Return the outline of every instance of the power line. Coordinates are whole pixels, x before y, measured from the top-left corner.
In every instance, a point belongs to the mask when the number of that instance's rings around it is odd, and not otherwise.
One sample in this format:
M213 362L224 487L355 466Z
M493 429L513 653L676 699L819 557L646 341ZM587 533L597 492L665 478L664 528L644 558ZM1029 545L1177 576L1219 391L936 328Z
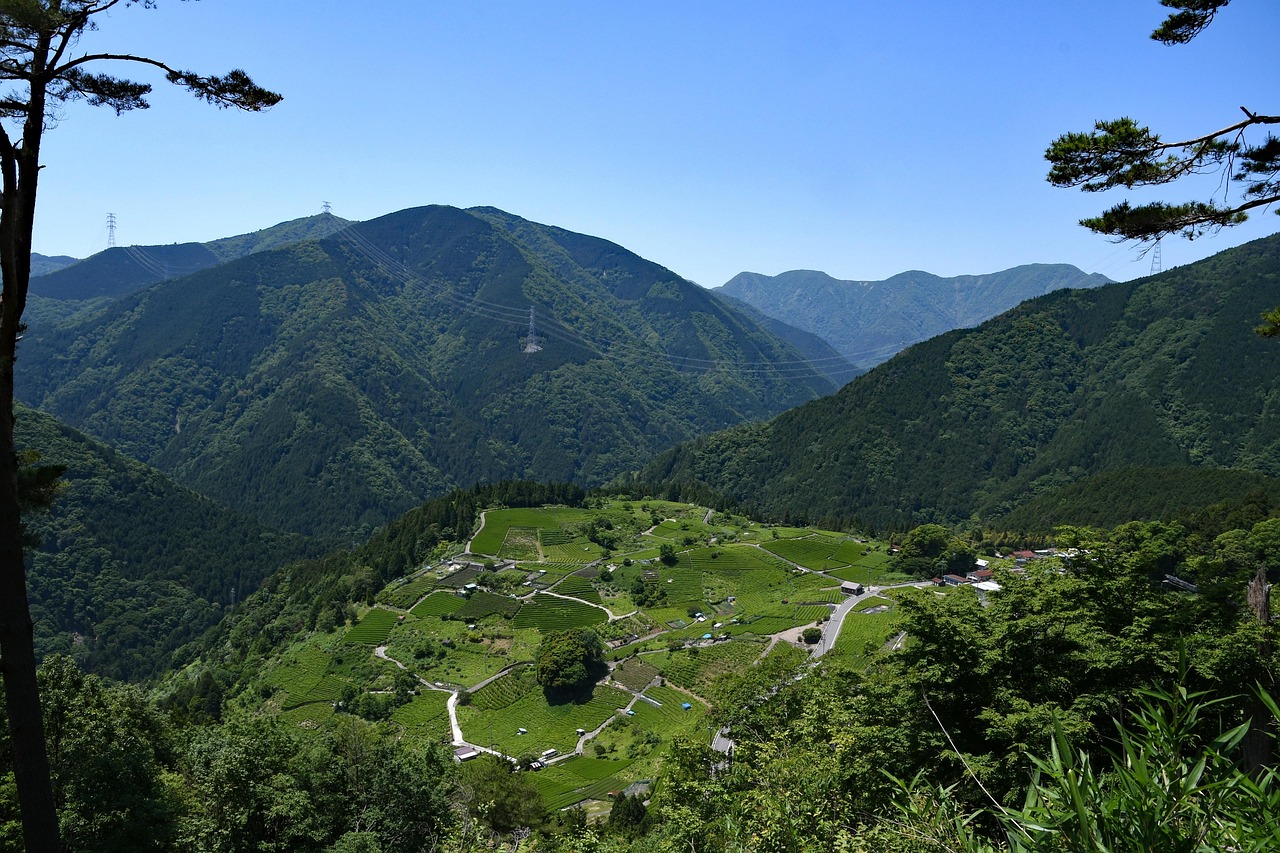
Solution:
M749 376L771 375L781 378L814 378L828 375L820 371L827 366L835 376L854 376L862 370L841 355L812 359L734 361L673 355L658 346L597 335L589 336L570 325L559 321L544 305L540 343L555 341L583 348L603 358L636 355L656 356L678 371L704 373L720 369L730 369ZM524 326L528 319L527 308L461 296L442 284L426 281L363 236L353 226L338 232L337 237L391 278L405 284L413 283L432 291L449 306L473 315L508 324ZM620 325L619 333L638 334L633 330Z

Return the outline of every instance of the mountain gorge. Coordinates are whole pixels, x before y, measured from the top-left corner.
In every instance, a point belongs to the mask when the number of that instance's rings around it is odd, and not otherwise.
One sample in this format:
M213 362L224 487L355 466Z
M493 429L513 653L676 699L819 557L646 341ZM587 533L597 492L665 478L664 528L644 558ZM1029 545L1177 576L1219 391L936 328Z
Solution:
M22 343L21 398L205 494L274 526L332 538L373 527L456 485L520 477L595 485L642 464L665 446L745 420L768 417L834 388L803 355L712 294L611 243L520 219L493 209L430 207L404 211L347 228L334 236L256 251L178 279L157 283L32 328ZM538 351L524 352L531 308L536 314ZM32 317L53 317L47 306Z
M865 370L887 360L903 348L953 329L972 327L1007 310L1025 300L1064 288L1093 288L1109 282L1105 276L1084 273L1073 266L1062 264L1032 264L986 275L968 275L945 278L919 271L904 272L883 281L841 281L819 271L799 270L768 276L744 271L716 291L746 302L768 316L793 324L824 339L849 360Z
M655 489L671 483L695 484L771 515L861 522L872 525L908 527L921 522L996 518L1029 498L1092 474L1132 466L1238 468L1271 476L1280 475L1280 379L1275 370L1275 344L1252 333L1262 313L1280 302L1280 236L1269 237L1151 278L1086 290L1064 290L1033 299L975 329L950 332L914 346L833 394L761 424L741 425L665 452L637 478Z

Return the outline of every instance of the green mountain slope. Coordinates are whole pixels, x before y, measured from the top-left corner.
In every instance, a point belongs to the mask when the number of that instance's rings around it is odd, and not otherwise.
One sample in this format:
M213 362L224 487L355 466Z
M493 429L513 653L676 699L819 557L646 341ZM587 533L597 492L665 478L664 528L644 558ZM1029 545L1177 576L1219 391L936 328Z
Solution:
M328 213L284 222L250 234L220 239L206 243L190 243L155 246L113 247L84 260L65 265L39 275L33 267L30 291L32 295L61 300L88 300L104 297L117 298L154 283L191 274L230 260L303 240L325 238L346 226L348 222Z
M273 532L172 482L160 473L122 455L37 411L17 408L18 448L36 450L42 455L41 464L65 465L64 486L50 512L27 517L27 529L41 539L39 547L28 550L28 584L40 655L61 652L72 655L87 669L121 678L142 680L167 669L174 651L217 623L235 600L246 597L277 567L310 553L301 537Z
M32 252L31 257L31 276L42 276L79 262L79 259L68 256L47 256Z
M910 525L923 520L998 516L1040 492L1099 472L1126 467L1208 466L1237 468L1273 476L1280 474L1280 364L1275 344L1252 333L1261 312L1280 302L1280 236L1273 236L1149 279L1088 290L1059 291L1027 302L974 330L954 331L912 347L833 394L764 423L736 428L672 449L639 474L639 481L654 488L664 483L695 483L770 514L860 520L873 525Z
M704 432L771 415L832 389L798 352L710 293L611 243L532 223L495 210L413 209L354 226L333 239L259 252L188 277L141 290L79 321L32 328L23 343L22 398L175 477L178 481L275 526L334 537L378 524L453 486L518 477L594 485L640 465L661 449ZM540 352L523 353L530 308L536 309Z
M1084 273L1070 265L1033 264L994 273L943 278L920 271L904 272L883 281L841 281L817 271L799 270L772 276L742 272L720 288L724 293L749 303L764 313L822 337L847 358L865 370L884 361L907 346L952 329L972 327L1024 301L1063 288L1093 288L1110 281L1104 276Z

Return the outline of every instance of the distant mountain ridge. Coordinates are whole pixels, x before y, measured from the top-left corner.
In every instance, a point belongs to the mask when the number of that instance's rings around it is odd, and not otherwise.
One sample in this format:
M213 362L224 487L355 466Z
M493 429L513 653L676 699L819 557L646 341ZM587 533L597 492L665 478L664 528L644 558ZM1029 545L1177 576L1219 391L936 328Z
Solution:
M41 268L49 271L39 275L34 267L29 291L36 296L64 300L86 300L104 297L117 298L154 283L195 273L237 258L307 239L319 239L332 235L348 225L347 221L327 213L288 221L248 234L224 238L204 243L188 243L153 246L112 247L83 260L51 268L47 263Z
M1280 357L1275 342L1252 333L1262 313L1280 302L1280 234L1150 278L1084 290L1061 290L1026 302L975 329L953 331L915 345L829 396L806 404L764 423L742 425L694 440L666 452L636 476L633 488L652 491L683 486L723 495L769 516L861 522L878 527L905 527L924 522L998 518L1033 497L1092 475L1123 468L1197 466L1240 469L1272 477L1280 475Z
M470 210L433 206L402 211L344 229L332 237L255 252L188 276L143 287L102 306L32 325L23 342L20 398L160 469L184 484L274 526L334 538L373 527L454 486L516 478L595 485L643 464L667 445L741 421L770 416L835 388L802 354L712 293L608 241L530 222L488 207ZM523 351L532 308L541 351Z
M906 271L883 281L841 281L819 271L797 270L774 276L742 272L717 290L748 303L765 314L820 336L853 363L867 370L908 346L953 329L972 327L1011 308L1021 302L1063 288L1094 288L1111 280L1099 274L1086 274L1073 266L1062 264L1032 264L984 275L968 275L945 278L919 271Z

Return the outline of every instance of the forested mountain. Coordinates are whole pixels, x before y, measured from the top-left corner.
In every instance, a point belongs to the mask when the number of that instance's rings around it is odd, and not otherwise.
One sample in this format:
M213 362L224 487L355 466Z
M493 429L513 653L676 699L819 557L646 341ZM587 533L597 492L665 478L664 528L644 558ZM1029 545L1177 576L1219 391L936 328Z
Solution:
M452 486L519 477L594 485L641 465L664 447L731 424L775 414L834 388L801 354L707 291L609 242L522 220L496 210L429 207L403 211L351 227L332 238L261 251L181 279L169 280L46 325L34 321L22 345L21 398L201 492L273 525L334 538L358 528L369 529ZM531 309L535 311L540 351L525 344Z
M1115 468L1197 466L1238 468L1272 476L1280 474L1280 374L1276 344L1252 333L1261 313L1280 302L1280 236L1272 236L1151 278L1093 289L1059 291L1025 303L976 329L951 332L910 348L833 395L790 411L767 423L738 426L670 450L639 474L639 482L658 489L669 483L698 485L774 516L859 520L877 526L998 516L1044 490Z
M17 418L18 448L40 452L39 464L66 466L62 488L49 513L29 513L24 520L28 531L40 540L27 554L28 583L39 654L62 652L73 656L86 669L128 679L141 679L166 671L173 651L219 622L231 604L251 594L264 578L284 563L314 552L300 536L276 533L174 483L166 477L61 424L48 415L19 406Z
M68 256L47 256L32 252L31 258L31 273L32 277L42 276L79 262L79 259Z
M852 362L865 369L878 365L909 345L953 329L973 327L1028 299L1064 288L1092 288L1110 281L1104 275L1083 273L1074 266L1059 264L1033 264L985 275L969 275L945 278L919 271L904 272L883 281L842 281L818 271L796 270L773 277L744 271L718 289L774 317L822 337Z
M715 291L717 296L749 316L770 332L793 346L838 388L866 371L840 354L824 339L818 335L789 324L766 314L749 303L720 291Z
M307 239L320 239L331 235L347 225L347 221L326 213L285 222L248 234L224 238L205 243L189 243L154 246L113 247L81 261L66 259L71 263L56 265L46 263L39 267L33 264L30 291L32 295L62 300L85 300L103 297L117 298L150 284L191 274L240 257Z

